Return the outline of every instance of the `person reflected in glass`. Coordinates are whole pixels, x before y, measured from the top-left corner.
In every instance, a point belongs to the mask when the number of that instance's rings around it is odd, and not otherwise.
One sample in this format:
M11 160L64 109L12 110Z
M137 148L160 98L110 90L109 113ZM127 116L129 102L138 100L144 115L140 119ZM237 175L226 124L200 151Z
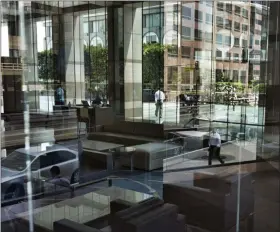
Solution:
M213 129L211 133L210 132L209 143L209 147L208 152L209 150L208 160L208 164L211 165L212 165L212 160L213 156L217 156L215 157L221 162L219 163L224 164L224 162L221 157L220 155L221 145L221 139L220 135L216 129Z
M48 181L51 183L58 186L66 187L70 187L70 181L66 178L61 176L60 173L60 168L57 166L53 166L50 170L51 177L53 177Z
M55 105L64 105L65 103L64 94L64 90L61 85L59 85L55 92Z
M161 90L163 89L158 88L158 89L155 93L155 106L156 104L155 116L158 117L158 114L160 118L162 118L163 104L163 103L165 99L165 95L163 91Z

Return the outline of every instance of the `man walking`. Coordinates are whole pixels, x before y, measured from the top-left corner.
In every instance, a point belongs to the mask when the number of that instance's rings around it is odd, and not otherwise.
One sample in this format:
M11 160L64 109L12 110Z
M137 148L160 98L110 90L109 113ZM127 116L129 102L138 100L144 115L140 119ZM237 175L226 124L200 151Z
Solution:
M160 87L155 93L155 106L156 104L155 116L158 117L158 114L161 119L162 117L162 111L163 103L165 99L165 95L163 91L161 91Z
M221 142L221 138L219 133L215 129L211 132L209 140L209 149L208 164L211 165L212 165L212 161L213 155L215 155L222 165L224 162L220 156Z

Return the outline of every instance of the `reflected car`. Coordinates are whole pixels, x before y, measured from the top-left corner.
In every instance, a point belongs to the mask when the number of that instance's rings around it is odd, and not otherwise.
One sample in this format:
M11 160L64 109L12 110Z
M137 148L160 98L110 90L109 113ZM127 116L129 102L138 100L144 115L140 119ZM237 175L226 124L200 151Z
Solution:
M37 147L31 147L29 152L22 148L16 150L2 160L1 165L1 200L7 200L22 197L26 195L27 189L27 173L30 169L33 180L47 180L51 178L50 169L54 166L58 166L60 169L60 175L63 177L69 178L71 184L75 183L79 181L79 156L78 152L74 151L62 146L57 145L53 145L43 150ZM33 193L37 191L34 189Z

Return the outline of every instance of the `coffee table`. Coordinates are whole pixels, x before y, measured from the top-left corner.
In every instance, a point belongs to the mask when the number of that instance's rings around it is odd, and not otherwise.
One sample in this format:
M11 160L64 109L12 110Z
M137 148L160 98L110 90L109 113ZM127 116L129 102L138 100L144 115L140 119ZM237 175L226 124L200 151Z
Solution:
M110 202L119 199L127 201L133 203L138 203L144 200L148 199L152 197L152 195L112 186L112 187L105 188L80 196L65 200L55 204L53 204L39 208L33 210L32 214L35 228L37 227L53 231L53 222L63 219L68 219L75 222L83 224L104 216L110 214ZM29 218L29 212L25 212L15 215L19 218L28 224Z
M100 151L108 151L114 149L116 149L122 147L124 146L122 144L118 144L106 142L101 141L89 140L83 140L82 143L83 149L93 150Z

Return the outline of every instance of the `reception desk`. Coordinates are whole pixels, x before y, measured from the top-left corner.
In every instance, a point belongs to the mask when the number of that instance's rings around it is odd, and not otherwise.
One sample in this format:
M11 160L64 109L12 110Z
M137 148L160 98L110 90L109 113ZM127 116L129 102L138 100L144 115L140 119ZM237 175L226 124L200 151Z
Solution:
M108 125L113 124L115 119L115 115L112 108L110 107L76 107L77 111L77 115L79 123L80 122L85 122L87 125L87 131L90 132L93 128L93 132L95 130L96 126L101 125Z

